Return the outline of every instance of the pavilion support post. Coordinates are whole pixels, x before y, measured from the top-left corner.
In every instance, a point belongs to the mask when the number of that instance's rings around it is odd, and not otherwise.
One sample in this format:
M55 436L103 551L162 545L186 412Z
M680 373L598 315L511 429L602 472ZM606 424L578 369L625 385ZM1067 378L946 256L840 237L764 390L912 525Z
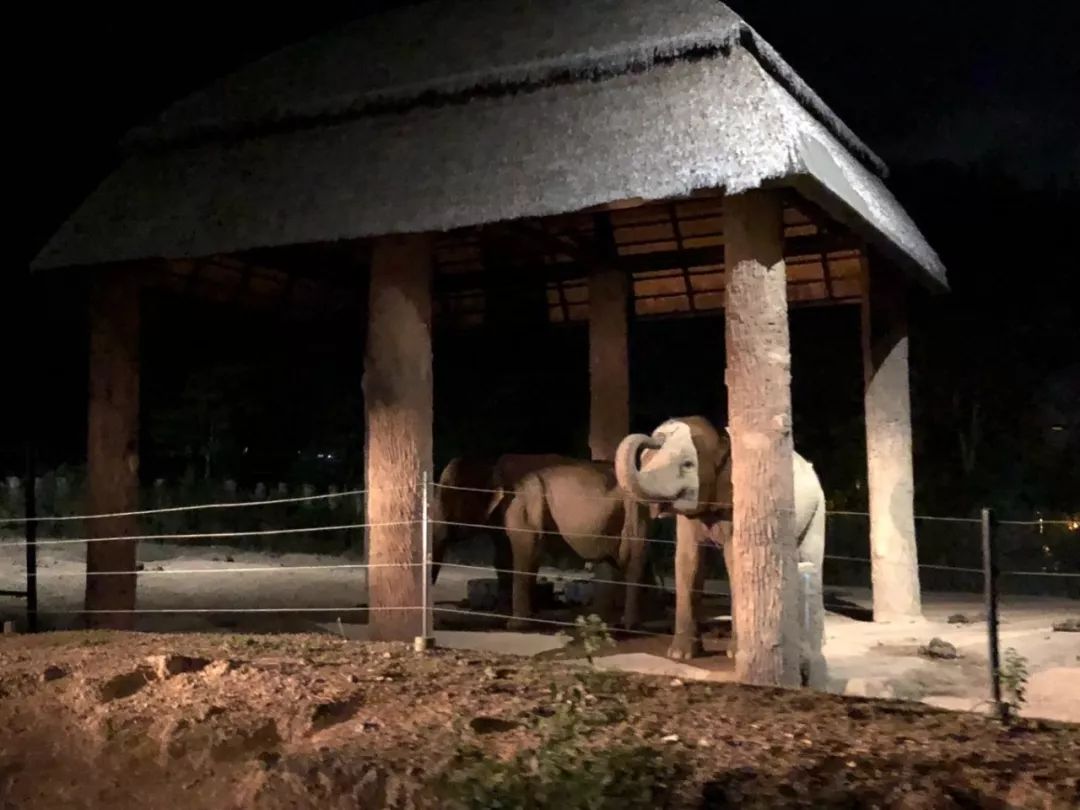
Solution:
M431 336L433 245L430 234L382 237L375 242L371 261L368 330L363 388L366 414L366 472L368 539L368 592L370 637L374 640L410 640L421 635L423 623L422 592L423 560L421 479L432 480L433 384Z
M617 445L629 432L628 306L630 298L630 276L617 265L617 256L608 217L597 214L597 230L608 259L591 267L588 276L589 310L590 453L593 460L614 461Z
M87 470L88 482L88 512L95 515L128 512L137 510L139 475L139 378L140 297L137 271L127 268L102 271L94 278L89 307L89 400ZM132 629L135 624L136 586L136 540L121 539L87 543L85 604L87 626L101 628ZM122 537L137 534L137 520L131 516L90 520L86 534L97 537Z
M618 444L629 432L628 308L630 297L630 276L617 265L618 256L609 215L596 214L594 221L602 258L590 267L588 275L589 310L589 369L590 409L589 442L591 459L598 461L614 461ZM612 618L620 611L625 589L614 584L621 576L617 568L607 560L597 564L596 579L608 580L607 584L594 585L592 609L602 617Z
M885 272L863 260L863 279L862 334L865 386L864 391L872 571L873 611L875 622L922 615L914 519L914 491L906 302L906 288L897 274Z
M800 682L800 634L798 578L794 520L793 448L790 379L790 350L783 239L782 202L775 192L758 190L725 198L726 302L726 377L732 457L733 510L731 580L736 638L736 676L741 682L767 685L798 686Z

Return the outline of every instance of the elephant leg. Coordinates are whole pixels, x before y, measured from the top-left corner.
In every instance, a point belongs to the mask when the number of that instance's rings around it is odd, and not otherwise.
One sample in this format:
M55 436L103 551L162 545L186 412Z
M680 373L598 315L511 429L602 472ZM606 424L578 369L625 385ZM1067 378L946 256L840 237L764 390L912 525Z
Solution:
M640 626L641 622L643 589L642 584L644 577L646 565L646 551L644 542L637 540L632 544L623 575L626 585L626 592L623 619L623 624L626 629L633 629Z
M497 601L500 611L508 609L512 606L512 599L514 560L508 535L500 531L492 535L494 549L493 560L497 581Z
M538 568L537 534L527 529L508 530L513 559L512 606L513 617L508 623L508 629L515 631L523 631L529 626L528 620L532 615L532 594Z
M825 689L828 684L827 664L822 651L824 640L824 609L821 570L812 563L799 562L799 588L802 630L801 647L801 665L802 685L815 689Z
M733 558L733 545L730 541L730 537L726 537L723 546L723 553L728 579L729 585L731 624L730 638L727 650L727 657L734 659L736 654L737 646L737 638L735 616L735 610L736 600L734 592L733 569L734 571Z
M675 633L668 651L669 658L681 660L689 659L701 654L703 649L701 641L697 613L699 582L702 574L701 557L701 535L698 522L680 514L676 520L676 556L675 560L676 604Z
M825 506L824 497L819 490L817 508L800 542L798 563L802 632L802 653L801 668L804 686L816 689L825 689L828 684L827 662L823 654L825 609L824 602L823 571L825 536Z
M625 566L605 558L593 562L593 580L591 610L608 624L613 625L617 624L620 618L620 588L624 587L624 578Z

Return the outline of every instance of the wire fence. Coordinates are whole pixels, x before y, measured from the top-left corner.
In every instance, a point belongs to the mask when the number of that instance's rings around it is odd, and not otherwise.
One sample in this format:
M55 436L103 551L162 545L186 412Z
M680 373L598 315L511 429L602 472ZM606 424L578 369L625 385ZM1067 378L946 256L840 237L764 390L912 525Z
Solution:
M506 494L502 490L434 484L380 489L350 489L298 496L216 501L105 513L1 518L0 526L17 530L33 522L38 530L52 529L48 536L35 538L33 545L47 552L52 547L85 548L94 543L126 542L190 547L208 544L264 549L283 537L309 541L322 535L344 537L344 547L363 548L367 533L376 529L416 526L426 535L439 527L471 531L475 536L450 552L466 552L442 561L442 568L483 576L512 577L515 571L477 552L476 534L501 530L484 514L471 521L434 518L384 522L360 521L319 523L311 519L325 516L303 511L305 506L347 503L355 511L375 492L423 490L425 509L429 499L439 501L460 492L497 496ZM1080 597L1080 537L1076 520L1035 518L995 520L998 547L1006 563L999 572L1007 592ZM983 586L984 568L980 555L980 517L916 515L920 576L923 590L978 592ZM850 510L828 510L824 577L827 588L870 587L874 561L868 553L869 513ZM555 528L536 529L538 538L586 539L648 543L651 568L658 576L641 584L642 589L673 593L674 521L654 521L639 535L574 532ZM234 564L213 568L157 566L135 572L139 578L304 574L358 572L401 565L344 561L324 564ZM98 520L127 520L138 526L162 527L179 516L220 513L257 515L251 522L249 528L203 531L160 531L56 537L57 526L92 528ZM130 576L132 572L63 570L46 567L32 573L37 581L91 577ZM147 609L156 612L300 612L300 607L192 608L179 605L175 608ZM621 585L623 581L583 571L558 576L559 581L590 583L588 587ZM581 565L569 548L554 544L550 556L557 569L569 572ZM720 554L703 557L709 580L727 579ZM282 519L281 508L297 509L290 517L301 525L267 528L266 521ZM580 497L596 501L623 501L620 494L582 493ZM701 596L725 598L728 592L707 587L693 590ZM0 544L8 549L26 545L26 540L5 539ZM330 606L310 609L327 613L337 609ZM59 613L45 604L42 613ZM538 582L546 575L528 572Z
M501 490L428 484L426 480L413 487L357 489L248 500L236 499L105 513L0 518L0 532L26 531L27 540L0 536L0 553L27 549L26 591L0 588L0 599L44 591L35 611L55 623L127 612L153 623L168 617L203 617L235 623L237 617L302 617L308 621L370 620L374 612L421 614L421 638L433 636L436 616L444 627L527 627L539 633L577 629L576 617L606 593L625 593L626 580L617 573L606 577L600 569L584 570L570 547L578 539L600 540L614 557L625 543L645 545L650 576L635 584L669 607L677 592L672 578L677 540L673 520L642 520L635 532L612 530L620 521L607 520L600 531L578 531L547 524L530 529L554 566L523 571L491 552L479 554L476 536L501 534L500 511L489 506L508 494ZM923 591L985 592L992 694L998 695L997 611L999 586L1010 595L1052 595L1080 599L1080 524L1076 519L1011 518L989 521L988 513L980 517L915 515L919 578ZM871 587L875 561L870 548L870 513L850 510L827 510L823 579L826 592ZM128 610L86 608L75 587L64 590L62 582L135 576L149 593ZM711 619L730 619L730 589L722 586L727 577L713 541L702 537L702 586L689 589ZM102 543L130 543L140 551L158 548L158 565L139 564L136 570L88 570L69 554ZM369 533L395 529L414 530L421 544L410 561L387 562L342 558L341 550L366 550ZM378 570L416 577L421 586L416 604L368 605L354 601L366 590L368 572ZM421 504L416 519L381 521L364 520L370 494L415 491ZM264 556L202 567L183 553L209 546L256 550ZM446 500L468 493L490 496L485 513L447 517ZM281 541L291 543L284 550L335 551L331 562L284 560L267 565L265 551L282 551ZM534 612L516 617L507 605L507 582L529 582ZM453 598L437 599L430 586L434 567L459 574ZM669 639L671 631L638 626L620 631L631 637ZM611 503L628 500L617 493L577 493L581 499ZM435 536L447 540L445 560L435 553ZM234 583L225 589L194 586L207 581ZM163 546L182 550L170 559ZM156 586L168 582L182 583L178 589ZM292 585L270 586L262 577ZM319 541L326 536L337 538L331 545ZM450 538L450 530L467 536ZM67 566L56 563L67 554Z

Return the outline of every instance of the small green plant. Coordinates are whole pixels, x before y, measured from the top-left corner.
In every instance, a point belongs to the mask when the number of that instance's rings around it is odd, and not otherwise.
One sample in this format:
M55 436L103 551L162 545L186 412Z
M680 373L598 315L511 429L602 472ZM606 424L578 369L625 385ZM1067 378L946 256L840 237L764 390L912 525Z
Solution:
M1027 668L1028 660L1015 649L1011 647L1005 650L1004 661L1000 669L1000 677L1002 686L1008 698L1005 702L1009 718L1014 720L1026 700L1025 694L1029 673Z
M462 749L442 778L437 789L441 806L453 810L478 810L482 808L527 808L531 810L615 810L619 808L651 808L663 806L676 775L676 768L661 751L639 744L589 750L575 744L543 744L537 751L521 751L506 761L487 755L478 748Z
M528 723L538 736L536 747L517 751L505 760L485 750L467 738L433 785L441 807L453 810L478 810L482 808L522 808L526 810L611 810L626 808L653 808L667 806L673 787L684 771L670 751L645 744L630 731L616 737L614 743L589 742L599 730L627 720L626 698L617 677L589 670L574 673L569 682L553 681L549 686L549 703ZM458 724L463 735L467 724Z
M575 637L583 646L586 658L591 666L594 662L594 656L604 648L615 644L606 623L595 613L588 616L578 616L575 622Z
M518 751L508 759L501 759L472 744L463 745L435 784L440 806L455 810L478 810L482 808L526 808L530 810L612 810L619 808L651 808L663 806L679 773L678 766L666 752L637 742L629 742L601 748L587 745L590 724L577 713L578 699L571 699L570 704L560 708L549 718L540 721L541 740L536 748Z

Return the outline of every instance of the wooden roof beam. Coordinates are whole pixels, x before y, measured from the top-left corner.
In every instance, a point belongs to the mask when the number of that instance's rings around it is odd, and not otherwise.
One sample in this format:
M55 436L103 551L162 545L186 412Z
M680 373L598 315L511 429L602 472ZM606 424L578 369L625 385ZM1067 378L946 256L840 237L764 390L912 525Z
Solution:
M724 246L708 246L674 251L621 255L618 259L619 267L627 272L636 274L724 264ZM785 256L816 256L833 251L859 249L860 243L856 237L845 234L829 234L791 237L785 240ZM584 264L548 265L538 262L532 262L514 272L521 279L540 277L548 281L582 277L586 274L587 268ZM483 289L487 273L473 273L436 274L436 288L447 291L473 289Z

